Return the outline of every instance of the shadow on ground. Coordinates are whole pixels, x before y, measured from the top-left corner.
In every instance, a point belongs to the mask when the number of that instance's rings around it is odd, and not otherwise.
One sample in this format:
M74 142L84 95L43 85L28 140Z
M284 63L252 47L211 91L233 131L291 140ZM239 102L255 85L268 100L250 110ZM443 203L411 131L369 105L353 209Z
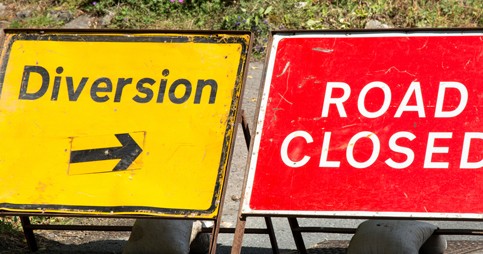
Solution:
M49 254L54 253L52 254L69 253L85 253L102 254L106 254L108 253L113 254L118 253L122 253L123 246L125 245L126 241L122 240L103 240L99 241L95 241L76 245L75 244L67 245L60 244L56 245L52 245L47 248L40 247L39 251L33 253L40 254Z
M126 244L126 240L103 240L95 241L79 244L63 244L40 236L36 236L39 248L37 252L30 252L24 239L14 244L5 245L3 242L0 249L0 254L9 253L15 254L26 253L46 254L75 253L112 254L122 253L123 246ZM448 241L448 247L444 254L458 254L463 253L472 254L483 253L483 241ZM345 254L347 251L348 241L326 241L318 244L307 249L307 253L312 254ZM248 247L242 247L241 253L246 254L269 254L273 253L272 248ZM217 254L226 254L231 253L231 246L228 246L219 244L217 247ZM286 254L298 254L296 250L281 249L279 253Z
M274 254L271 248L248 247L243 247L241 253L246 254ZM227 254L231 253L231 246L218 245L217 250L217 254ZM280 250L280 253L292 253L292 251L290 250Z

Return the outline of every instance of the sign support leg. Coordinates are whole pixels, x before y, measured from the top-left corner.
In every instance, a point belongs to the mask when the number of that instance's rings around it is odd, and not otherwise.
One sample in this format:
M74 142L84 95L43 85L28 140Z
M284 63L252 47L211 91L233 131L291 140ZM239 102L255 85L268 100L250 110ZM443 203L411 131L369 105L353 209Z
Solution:
M242 244L246 226L246 217L241 215L242 207L242 203L240 203L239 214L237 220L235 231L234 238L231 251L231 254L238 254L241 252ZM264 218L266 225L266 232L269 236L270 241L272 248L273 254L279 254L279 250L275 235L272 221L270 217L266 216ZM248 151L250 148L251 140L251 136L248 123L247 124L245 113L243 110L241 113L241 122L244 136ZM244 195L245 185L242 191L242 200L244 199ZM246 174L245 177L246 180Z
M246 223L246 217L243 217L239 216L237 220L234 236L234 238L231 250L231 254L237 254L241 253L241 251L243 239Z
M38 249L37 243L34 235L33 230L31 226L30 220L28 216L19 216L21 221L21 224L23 229L24 235L26 239L29 249L33 252L37 251Z
M233 242L231 250L231 254L237 254L241 253L242 243L246 225L246 217L242 216L241 213L242 206L242 202L244 198L245 185L242 190L238 214L236 225ZM241 112L241 123L245 141L248 151L250 148L251 140L251 136L248 123L247 124L245 112L243 109ZM246 178L246 171L245 173L245 180Z
M269 237L271 244L273 253L275 254L279 254L280 252L279 253L278 243L277 243L273 225L271 218L272 217L264 217L268 232Z
M217 218L214 222L214 223L211 236L210 237L210 244L209 253L211 254L215 254L216 252L217 242L217 238L220 228L220 221L218 216Z
M292 233L297 249L301 254L306 254L307 252L303 239L302 234L299 229L300 229L297 219L298 218L293 217L289 217L288 220Z

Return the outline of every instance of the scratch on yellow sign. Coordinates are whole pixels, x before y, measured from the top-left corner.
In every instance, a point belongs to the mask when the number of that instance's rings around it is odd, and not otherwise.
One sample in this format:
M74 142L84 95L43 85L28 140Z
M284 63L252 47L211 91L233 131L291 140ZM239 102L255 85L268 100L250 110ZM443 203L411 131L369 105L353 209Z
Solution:
M16 211L48 211L74 213L147 214L161 216L187 216L209 218L216 216L232 144L236 116L241 95L243 74L245 70L250 38L248 33L218 34L183 34L161 33L138 34L46 32L7 30L3 44L0 74L0 134L2 138L0 145L0 209Z

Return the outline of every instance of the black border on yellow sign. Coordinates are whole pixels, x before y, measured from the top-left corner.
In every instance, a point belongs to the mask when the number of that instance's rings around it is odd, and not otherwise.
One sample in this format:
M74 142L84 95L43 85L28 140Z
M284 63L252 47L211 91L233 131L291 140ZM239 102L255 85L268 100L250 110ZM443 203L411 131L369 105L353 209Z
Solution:
M171 43L204 43L227 44L239 44L242 49L237 71L237 76L232 95L232 102L228 119L234 119L227 122L216 183L211 205L207 210L197 210L170 208L161 208L142 206L82 206L55 204L24 204L0 203L0 210L29 212L51 210L55 213L63 212L90 215L101 213L107 213L111 215L122 214L122 216L129 215L146 215L179 216L197 218L212 214L211 218L218 215L213 214L220 205L224 196L222 179L226 182L236 133L237 114L242 102L247 65L249 58L249 52L251 48L252 33L247 31L199 31L181 30L177 31L153 30L99 30L77 29L5 29L4 34L0 34L0 56L4 56L0 60L0 96L1 98L5 74L13 42L20 40L47 41L72 41L95 42L135 42L144 43L148 42ZM237 101L237 94L241 94ZM9 34L12 38L6 39ZM243 39L243 35L248 36Z

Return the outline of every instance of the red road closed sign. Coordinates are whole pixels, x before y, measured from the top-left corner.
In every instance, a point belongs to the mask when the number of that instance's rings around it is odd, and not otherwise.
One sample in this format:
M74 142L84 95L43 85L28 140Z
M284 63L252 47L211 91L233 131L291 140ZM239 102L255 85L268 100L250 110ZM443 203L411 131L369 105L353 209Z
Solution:
M277 33L273 35L249 168L249 175L243 209L244 214L284 214L326 216L356 216L459 218L483 218L483 31L477 30L449 31L436 30L432 31L382 31Z

